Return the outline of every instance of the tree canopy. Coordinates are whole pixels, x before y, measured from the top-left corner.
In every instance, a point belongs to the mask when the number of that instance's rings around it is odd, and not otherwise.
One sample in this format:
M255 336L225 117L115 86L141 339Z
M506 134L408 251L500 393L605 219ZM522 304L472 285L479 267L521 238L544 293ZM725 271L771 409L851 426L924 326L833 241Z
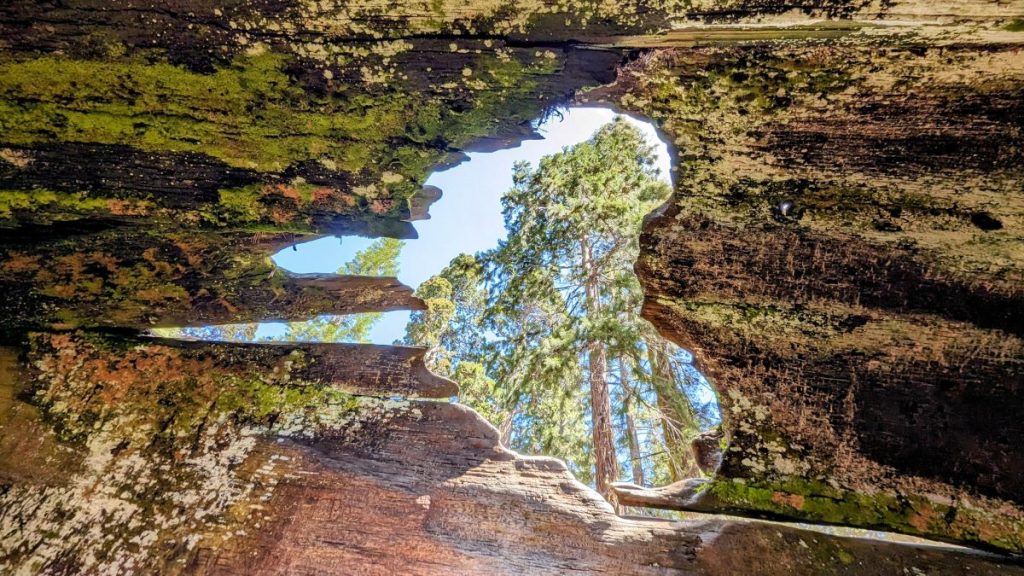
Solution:
M536 167L521 162L514 167L513 186L502 199L506 237L496 248L476 255L459 254L444 270L422 283L415 293L427 303L427 310L412 312L402 344L426 347L428 368L459 383L461 399L498 427L504 444L525 453L551 455L564 459L577 476L606 494L609 483L626 477L638 484L661 484L701 474L689 447L696 434L718 422L717 405L707 383L688 361L689 356L659 336L639 315L643 292L631 268L639 252L638 239L642 219L671 192L655 170L653 148L626 121L618 120L599 129L589 140L541 159ZM367 342L380 313L322 317L291 323L276 340L319 342ZM396 276L403 242L383 238L372 243L337 271L343 275ZM183 335L216 340L254 340L256 324L185 329Z
M427 301L429 310L412 315L404 343L430 347L431 368L461 383L463 401L482 412L499 427L504 443L523 452L556 455L566 460L577 476L604 491L627 470L636 482L665 481L699 473L689 455L689 442L703 424L679 381L693 369L680 366L677 353L638 316L642 293L631 267L637 255L641 219L666 198L670 190L655 170L653 149L637 130L621 119L600 128L591 139L542 159L536 167L521 162L514 167L513 185L502 200L507 237L495 249L475 256L464 255L419 288L418 295Z

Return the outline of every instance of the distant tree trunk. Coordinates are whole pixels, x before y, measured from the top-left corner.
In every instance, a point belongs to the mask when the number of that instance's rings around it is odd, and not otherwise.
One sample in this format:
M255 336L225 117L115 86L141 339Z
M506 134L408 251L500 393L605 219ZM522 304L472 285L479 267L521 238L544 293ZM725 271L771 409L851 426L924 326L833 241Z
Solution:
M604 345L599 342L592 344L589 356L592 415L592 430L596 470L595 485L598 492L605 496L609 494L610 483L617 479L617 461L614 449L614 433L612 425L611 405L606 376L606 358Z
M595 486L598 492L607 497L610 492L610 484L617 479L618 474L614 443L614 430L612 424L612 414L610 397L606 375L607 369L607 361L604 343L592 338L588 345L589 350L588 359L590 382L593 449L595 464ZM600 312L600 294L597 275L594 266L591 249L587 236L583 235L581 239L581 260L585 281L586 307L591 317L596 318Z
M670 478L674 482L701 475L693 457L688 432L697 431L696 417L688 399L677 383L666 343L651 339L648 343L649 357L652 369L653 382L658 410L661 414L662 428L668 454Z
M519 412L518 408L516 408L505 412L504 416L498 426L500 437L500 441L503 446L507 447L511 446L513 426L515 418Z
M631 463L631 470L634 483L640 486L646 486L637 432L633 414L632 393L630 385L629 387L628 363L624 357L620 357L618 362L620 371L620 382L623 389L623 409L625 416Z

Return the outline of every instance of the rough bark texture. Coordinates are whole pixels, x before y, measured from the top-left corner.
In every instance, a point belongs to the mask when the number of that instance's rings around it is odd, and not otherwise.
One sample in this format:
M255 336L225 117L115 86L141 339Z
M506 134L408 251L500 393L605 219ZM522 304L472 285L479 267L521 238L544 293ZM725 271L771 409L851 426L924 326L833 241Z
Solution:
M15 348L0 348L0 571L17 573L380 574L1021 574L1011 561L962 551L842 538L779 525L716 519L675 522L622 518L556 462L510 454L479 416L456 405L391 398L449 395L452 386L423 372L420 352L393 348L185 344L68 330L272 319L419 305L390 280L295 279L274 268L266 256L285 243L338 233L408 237L435 193L421 187L431 167L458 161L471 144L493 149L530 136L529 122L586 87L610 83L624 60L616 85L587 95L655 118L677 148L676 195L645 227L638 271L647 291L644 314L672 339L691 349L721 394L729 446L717 478L652 492L619 486L619 503L734 511L908 532L1015 552L1024 552L1024 194L1024 56L1024 2L841 1L554 2L136 1L73 0L65 2L6 2L0 11L0 336ZM762 24L757 29L701 28L704 24Z
M610 485L619 475L618 461L615 450L615 439L608 379L608 365L606 348L604 342L594 340L587 344L587 369L589 382L592 447L595 472L595 486L598 492L606 497L609 493ZM599 282L599 278L594 266L589 236L585 234L580 237L581 263L584 278L585 306L588 314L594 317L598 316L601 308Z
M394 396L447 399L458 394L458 388L454 383L427 370L424 360L426 349L416 347L337 343L225 343L143 337L132 337L98 333L75 332L64 334L35 333L30 336L30 344L37 354L43 347L51 354L71 354L67 350L72 348L77 362L95 367L95 371L88 374L104 374L118 378L134 374L131 379L139 381L155 376L157 380L167 380L171 376L147 371L148 367L157 367L174 362L192 363L201 369L223 370L224 374L241 377L255 370L287 371L288 379L329 386L353 395L390 397ZM144 354L130 362L124 354L126 350L145 350Z
M1024 407L1024 283L1020 137L1024 126L1024 53L1016 42L930 43L924 39L896 41L846 40L801 46L762 43L745 47L681 49L658 53L619 78L617 101L658 119L680 151L676 196L646 223L637 271L646 290L644 314L667 336L696 353L699 364L720 392L730 444L718 479L704 494L721 506L809 520L878 527L1018 551L1024 550L1024 464L1022 414Z
M5 482L14 482L0 498L3 555L0 560L6 572L31 567L44 572L242 574L439 574L733 574L758 554L770 554L775 563L752 563L746 574L791 574L891 574L917 569L929 574L1024 574L1022 567L974 553L841 538L774 525L711 520L678 522L621 518L596 493L575 480L560 461L517 456L499 445L497 431L468 408L444 403L356 398L303 378L300 362L289 368L277 355L246 364L245 373L188 355L167 355L160 345L134 346L117 355L110 340L81 336L38 336L17 385L4 387L2 462ZM105 363L91 350L110 345ZM17 365L5 354L4 373ZM34 434L10 434L12 428Z
M296 238L292 235L261 236L252 234L146 233L116 229L49 240L28 237L0 246L0 287L5 293L0 312L6 318L0 335L15 341L27 330L107 327L140 329L258 321L307 319L320 314L336 314L424 308L423 302L412 295L412 290L394 279L331 275L295 275L278 270L269 258L271 251Z

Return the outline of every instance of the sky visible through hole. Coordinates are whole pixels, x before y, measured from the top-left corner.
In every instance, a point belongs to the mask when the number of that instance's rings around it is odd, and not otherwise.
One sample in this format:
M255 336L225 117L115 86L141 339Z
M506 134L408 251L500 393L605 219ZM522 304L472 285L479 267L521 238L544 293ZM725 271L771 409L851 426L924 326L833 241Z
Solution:
M525 141L516 147L490 152L468 153L468 160L448 169L434 172L424 184L440 188L444 195L429 208L430 219L414 222L419 239L406 241L399 257L399 280L413 289L442 270L459 254L473 254L494 248L506 236L500 199L512 186L513 165L522 160L536 166L542 158L589 139L602 126L621 116L641 132L649 144L653 145L660 178L671 185L671 163L668 145L660 138L653 124L601 107L575 107L562 110L535 127L540 138ZM334 273L375 240L349 235L345 237L328 237L286 248L273 256L276 265L295 273ZM404 337L410 316L408 311L385 312L371 330L369 341L380 344L396 343ZM716 399L709 383L691 366L682 368L697 380L697 385L688 387L687 393L696 404L711 406L711 422L720 422ZM287 331L286 322L260 323L253 340L282 339ZM689 354L682 351L682 360L688 362Z
M536 169L542 159L591 139L600 128L620 117L639 132L652 148L659 179L672 186L670 149L649 122L597 107L579 107L562 110L534 127L539 137L500 151L467 153L468 159L455 166L432 173L425 184L442 190L442 196L429 207L430 219L414 222L419 238L403 242L397 261L398 279L414 289L441 272L460 254L479 254L496 248L506 235L501 199L513 188L514 164L525 161ZM624 396L632 388L638 408L618 414L633 440L615 447L617 461L628 467L639 484L667 472L668 443L659 431L669 424L660 407L664 399L652 388L642 390L623 383L625 362L620 356L615 374L610 364L608 376L620 382L612 401L626 407ZM281 269L300 274L338 272L377 240L350 236L324 238L291 246L274 255L273 260ZM693 409L692 419L683 416L678 425L701 431L710 430L722 421L713 387L693 364L689 352L670 345L662 357L673 366L669 369ZM567 432L568 443L546 445L552 440L533 435L535 421L540 431L551 425L544 411L501 408L499 418L506 419L508 443L522 442L521 449L541 453L562 450L561 457L578 467L582 466L573 430ZM209 334L184 331L184 335L202 339L258 341L344 341L355 333L317 332L316 324L261 323L240 334L226 332ZM357 339L380 344L402 344L412 313L401 311L377 315L368 335L362 332ZM483 402L478 408L486 411L496 396L485 388L482 395L471 392L466 403ZM638 372L655 376L654 356L634 359ZM344 324L325 317L327 330L347 330ZM466 383L472 390L484 383L470 374ZM629 416L637 411L646 415L637 420ZM695 473L692 461L685 473ZM471 358L466 366L479 363ZM530 345L549 345L539 341Z
M430 219L414 222L420 238L406 242L399 259L399 280L415 289L421 283L442 270L456 256L462 253L472 254L495 247L505 234L501 208L501 196L512 187L512 169L515 162L526 161L536 165L542 157L590 138L596 130L620 114L606 108L578 107L566 109L550 118L537 129L543 139L525 141L518 147L487 153L468 153L469 160L447 170L434 172L425 183L442 189L444 195L429 208ZM277 265L295 273L333 273L359 251L366 248L374 240L357 237L329 237L284 249L273 257ZM371 333L371 342L389 344L404 337L410 312L386 312ZM626 116L627 121L640 130L651 144L656 144L657 166L663 179L671 183L669 151L651 124ZM281 335L286 331L284 323L263 323L257 331L257 339Z

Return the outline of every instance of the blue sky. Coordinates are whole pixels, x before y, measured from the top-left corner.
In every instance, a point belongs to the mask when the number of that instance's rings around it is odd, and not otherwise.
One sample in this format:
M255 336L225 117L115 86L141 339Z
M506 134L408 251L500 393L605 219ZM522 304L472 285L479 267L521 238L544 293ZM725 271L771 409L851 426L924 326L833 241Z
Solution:
M400 257L399 280L413 288L440 271L459 253L474 253L492 248L505 236L500 201L502 196L512 185L512 167L515 162L524 160L536 165L540 158L587 139L601 126L619 115L607 108L577 107L564 110L561 116L555 115L537 129L544 139L526 141L514 148L487 153L469 153L469 160L449 169L433 173L425 183L442 189L443 196L430 207L430 219L413 223L420 239L407 241ZM274 256L275 263L284 268L297 273L334 272L374 240L357 237L327 237L283 250ZM374 343L388 344L403 337L409 312L390 312L374 328L370 337ZM668 148L659 138L652 124L625 116L628 121L641 130L651 144L656 144L657 164L663 178L669 182L670 162ZM284 332L280 325L262 325L257 337L267 336Z

